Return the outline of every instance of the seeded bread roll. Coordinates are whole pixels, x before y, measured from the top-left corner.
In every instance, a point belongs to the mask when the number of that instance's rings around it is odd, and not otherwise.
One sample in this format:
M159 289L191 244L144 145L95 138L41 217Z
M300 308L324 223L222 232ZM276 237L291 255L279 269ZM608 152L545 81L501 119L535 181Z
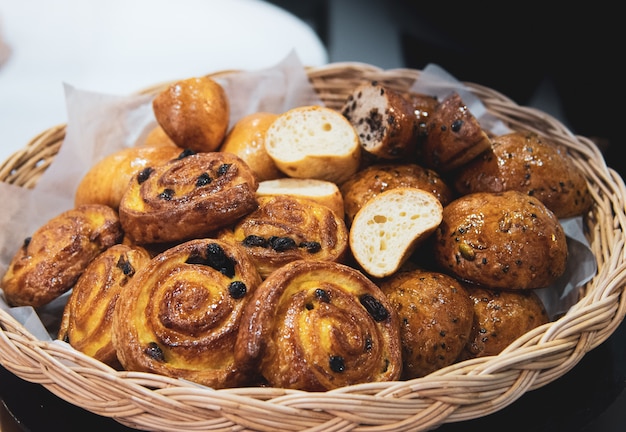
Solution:
M414 156L416 149L417 120L411 103L401 94L375 81L360 85L350 94L341 110L342 114L347 118L357 131L363 150L377 158L389 160L410 156Z
M265 144L266 150L279 169L289 177L300 178L312 178L330 181L340 184L359 169L361 156L361 149L358 136L355 129L340 112L320 106L301 106L293 109L279 115L266 132Z
M566 148L530 132L514 132L493 138L491 149L461 168L454 181L454 187L462 194L474 192L499 192L507 190L517 190L538 198L560 218L564 218L582 215L590 209L593 203L586 180L581 170L575 165Z
M467 291L459 281L446 274L422 269L414 269L405 271L399 271L378 284L398 313L403 355L403 379L411 379L421 377L451 364L455 362L467 344L472 327L474 314L473 304Z
M485 356L496 355L522 335L539 326L549 322L549 317L541 300L534 290L519 291L491 290L475 286L465 285L473 304L474 317L470 336L466 345L459 356L458 361Z
M353 257L366 273L376 278L386 277L398 270L409 258L416 248L435 231L442 219L443 208L439 200L431 193L417 188L405 187L398 187L378 194L365 203L355 216L349 234L349 242Z
M207 76L193 77L175 82L155 96L153 103L153 110L158 123L175 144L180 147L198 152L209 152L217 150L226 135L230 119L230 104L224 89L218 82Z
M265 135L268 128L278 116L277 114L265 112L258 112L246 116L240 119L233 127L227 135L219 150L223 152L230 152L235 154L247 163L257 177L259 181L269 180L284 177L284 175L276 166L274 162L265 149Z
M562 275L566 268L568 248L564 231L556 216L538 199L518 191L506 191L499 193L480 192L462 196L446 206L443 211L443 219L433 237L434 259L444 272L448 272L460 279L488 288L497 289L515 289L520 290L546 287Z
M491 140L478 121L470 111L457 93L453 93L438 104L432 115L428 128L427 136L421 148L421 160L426 166L443 174L451 171L467 163L485 151L491 149Z
M346 222L350 225L356 213L369 199L385 191L398 187L415 187L433 193L445 207L454 197L453 191L436 171L418 165L407 163L386 163L371 165L357 172L341 185L340 190L343 197L346 216Z
M340 219L344 219L344 202L343 197L339 188L335 183L329 181L314 179L282 178L278 179L261 181L257 190L257 196L289 195L298 197L307 198L329 207Z

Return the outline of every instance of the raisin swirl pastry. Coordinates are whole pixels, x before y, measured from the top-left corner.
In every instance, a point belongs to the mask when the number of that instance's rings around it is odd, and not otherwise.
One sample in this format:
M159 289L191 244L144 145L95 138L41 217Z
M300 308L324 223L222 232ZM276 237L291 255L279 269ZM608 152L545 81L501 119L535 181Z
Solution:
M113 316L113 342L120 362L126 370L151 372L167 376L182 378L215 388L236 387L244 384L234 362L234 344L241 320L242 311L261 280L253 264L248 257L238 246L212 239L196 239L176 245L153 258L148 264L140 269L120 293Z
M400 376L402 364L398 318L382 291L375 284L354 268L336 262L296 260L278 269L261 283L244 310L241 327L235 347L236 362L248 375L261 377L261 383L276 387L315 391L323 391L358 383L397 380Z
M220 231L218 238L241 245L252 259L263 278L286 263L300 259L307 260L342 261L348 249L348 231L344 221L327 206L306 198L289 195L258 196L259 208L241 219L233 228Z
M112 318L116 302L120 292L139 269L149 262L151 257L146 249L121 244L117 244L103 252L92 261L81 275L74 287L65 306L58 335L58 339L66 341L74 348L115 368L120 368L115 349L112 342Z
M231 224L257 207L256 192L258 184L254 174L246 163L234 154L222 152L194 153L188 150L178 158L160 165L145 168L136 175L131 180L121 200L119 210L121 223L126 233L135 243L142 244L178 242L206 236L216 230Z
M110 247L122 241L123 233L117 212L109 206L98 204L85 204L61 213L49 220L24 241L22 246L13 257L2 280L2 286L7 303L12 306L25 306L42 307L71 289L92 259Z

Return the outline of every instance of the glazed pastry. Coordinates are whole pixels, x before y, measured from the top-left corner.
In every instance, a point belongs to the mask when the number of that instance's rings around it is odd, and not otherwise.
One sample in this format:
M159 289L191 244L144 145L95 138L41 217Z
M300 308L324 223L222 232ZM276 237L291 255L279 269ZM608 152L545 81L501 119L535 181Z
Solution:
M234 223L257 207L256 191L258 184L254 175L248 166L239 158L232 153L209 152L184 155L180 158L158 166L146 168L133 177L121 200L119 210L121 222L125 232L133 241L140 244L178 242L207 235L214 231Z
M230 152L235 154L247 163L260 181L270 180L280 178L285 176L276 166L276 165L265 149L265 135L268 128L279 115L267 112L256 112L239 119L228 133L219 150L225 152Z
M71 289L91 260L105 250L122 240L123 234L117 212L108 206L97 204L79 206L55 216L35 231L23 244L13 257L2 280L2 286L7 303L11 306L28 306L39 307L47 304Z
M402 367L399 326L396 314L381 290L361 273L350 267L335 262L298 260L285 265L264 280L247 304L242 319L242 327L237 339L235 350L237 364L248 374L263 378L259 384L310 391L323 391L354 384L399 379Z
M277 269L287 263L298 259L307 260L342 261L348 248L348 232L343 220L328 207L315 201L288 195L276 195L274 196L260 196L258 209L244 217L232 228L226 228L218 233L218 238L241 245L254 262L260 274L264 278Z
M491 149L491 140L478 121L470 111L457 93L452 93L438 104L431 117L426 138L420 150L421 160L424 165L441 173L447 173L462 166L472 160L483 152Z
M153 110L158 123L175 144L182 148L188 149L198 152L210 152L218 149L227 133L230 119L230 103L224 89L218 82L207 76L184 79L173 83L156 95L153 101Z
M467 344L472 327L474 315L473 303L467 291L462 284L452 277L442 273L420 269L413 269L405 271L400 271L381 281L379 285L397 312L399 318L403 357L403 379L411 379L421 377L454 363Z
M474 318L469 339L457 361L461 361L478 357L496 355L522 335L535 328L549 322L549 317L541 300L534 290L519 291L491 290L473 286L467 286L468 293L472 301L474 310Z
M131 178L139 172L147 168L156 166L177 158L183 150L175 146L163 146L159 147L130 147L115 152L102 159L90 168L82 178L75 193L75 206L86 204L105 204L115 209L119 209L119 204Z
M388 160L415 156L417 140L417 120L413 106L402 94L376 81L360 85L351 92L341 110L342 114L347 118L357 131L363 150L376 158Z
M462 168L455 178L454 183L456 190L463 194L474 192L499 192L507 190L518 190L539 199L560 218L572 217L582 215L591 208L593 201L585 178L582 172L574 163L566 148L530 132L514 132L494 138L491 149Z
M133 248L122 244L118 244L111 247L99 255L89 264L76 283L73 288L64 309L61 325L58 334L58 339L66 341L74 348L114 368L121 368L112 342L112 318L115 305L120 292L139 269L149 262L150 256L144 248Z
M500 193L479 192L462 196L446 206L443 211L443 220L434 234L433 248L434 259L441 269L461 279L487 288L504 289L530 289L547 287L565 272L568 255L568 248L565 234L559 220L539 199L518 191L507 191Z
M396 187L415 187L433 193L440 201L443 206L447 205L454 197L453 191L436 171L411 163L386 163L371 165L357 172L341 185L340 190L343 196L347 224L351 225L354 216L366 201L380 193Z
M239 247L213 239L198 239L182 243L167 250L153 259L139 270L120 293L113 316L113 342L121 364L126 370L151 372L167 376L181 378L215 388L233 387L243 385L242 378L234 364L234 344L239 327L243 308L250 300L261 280L253 264Z

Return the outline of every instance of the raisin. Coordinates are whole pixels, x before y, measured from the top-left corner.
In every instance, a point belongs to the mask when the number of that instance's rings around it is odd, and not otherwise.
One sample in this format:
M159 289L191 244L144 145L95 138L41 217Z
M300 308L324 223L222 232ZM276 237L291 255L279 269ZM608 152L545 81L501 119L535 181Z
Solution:
M316 297L321 301L327 303L331 302L330 301L330 297L327 291L324 290L320 288L317 288L315 291L315 297Z
M161 362L165 362L165 357L163 352L161 348L154 342L150 342L144 351L144 353L154 360Z
M368 335L365 339L364 349L368 352L372 350L373 344L372 338Z
M206 173L201 174L196 181L196 187L199 187L204 186L211 183L213 181L212 180L208 173L204 172Z
M166 189L158 195L159 198L164 200L169 201L171 200L175 193L176 192L172 189L166 188L168 189Z
M455 120L451 125L451 130L454 132L459 132L464 122L463 121L459 119L460 120Z
M296 248L296 244L294 240L288 237L282 237L272 236L269 240L269 244L271 248L278 252L282 252L288 250Z
M134 268L128 260L126 256L127 255L120 255L120 256L116 265L126 276L133 276L135 272Z
M220 165L217 171L218 176L221 176L225 174L229 169L231 165L232 164L223 164L221 165Z
M320 251L321 249L321 245L319 242L315 241L307 241L299 243L299 247L306 249L307 252L312 253L316 253Z
M233 299L239 299L245 296L246 292L247 292L247 288L244 282L240 281L235 281L231 283L230 284L228 288L229 294Z
M335 372L343 372L345 369L345 363L344 358L340 356L332 355L329 359L329 365L332 371Z
M23 247L25 249L28 247L32 239L32 237L26 237L23 242L22 248Z
M187 264L195 264L208 266L231 278L235 276L235 261L228 257L222 247L216 243L209 243L204 253L203 252L196 250L191 253L186 261Z
M370 294L365 294L360 297L360 302L365 308L375 321L380 322L386 320L389 316L389 311L375 298Z
M179 154L177 158L178 160L183 159L189 156L196 154L196 152L190 149L185 149Z
M254 235L247 235L242 242L243 245L249 247L267 247L268 243L266 239L260 236Z
M151 167L146 167L138 173L137 178L138 185L139 184L141 184L147 180L154 171L155 170Z

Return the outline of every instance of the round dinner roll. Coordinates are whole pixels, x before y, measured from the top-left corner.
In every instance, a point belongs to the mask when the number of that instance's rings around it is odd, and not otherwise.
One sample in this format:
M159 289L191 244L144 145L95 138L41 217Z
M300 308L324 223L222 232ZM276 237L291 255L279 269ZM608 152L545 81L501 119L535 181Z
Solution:
M349 234L349 243L353 257L366 273L376 278L382 278L390 275L396 271L407 261L418 246L433 233L442 220L443 208L439 200L431 193L417 188L407 187L398 187L384 192L370 199L355 215Z
M160 146L129 147L115 152L105 157L91 167L81 180L75 192L75 206L86 204L104 204L117 209L130 180L136 174L144 169L158 165L177 158L183 150L178 146Z
M568 253L567 239L559 220L539 199L518 191L507 191L499 193L479 192L462 196L444 207L442 221L433 237L433 254L435 262L443 271L448 272L460 279L487 288L517 290L541 288L547 287L563 274L566 268Z
M217 150L221 144L227 132L230 119L230 104L225 90L219 83L208 76L203 76L184 79L173 83L156 95L153 101L153 110L158 123L169 137L180 147L198 152L209 152Z
M517 190L538 198L560 218L564 218L582 215L591 208L593 201L585 178L582 172L574 163L566 148L532 132L514 132L493 138L491 151L487 151L462 168L454 180L454 187L462 194L474 192L500 192L506 190Z
M257 190L257 196L280 195L290 195L298 197L307 198L325 205L331 209L339 218L344 219L344 200L338 186L334 183L329 181L314 179L310 179L290 178L289 177L271 180L261 181Z
M359 138L355 129L341 113L332 109L321 106L300 106L280 114L267 130L265 144L268 154L274 161L277 167L289 177L300 178L312 178L330 181L340 184L353 174L359 169L361 157L361 150Z
M269 180L284 177L284 175L276 166L274 162L265 149L265 135L267 130L272 123L277 118L278 114L266 112L256 112L243 117L238 121L228 133L219 150L223 152L230 152L235 154L247 163L257 177L259 181Z

